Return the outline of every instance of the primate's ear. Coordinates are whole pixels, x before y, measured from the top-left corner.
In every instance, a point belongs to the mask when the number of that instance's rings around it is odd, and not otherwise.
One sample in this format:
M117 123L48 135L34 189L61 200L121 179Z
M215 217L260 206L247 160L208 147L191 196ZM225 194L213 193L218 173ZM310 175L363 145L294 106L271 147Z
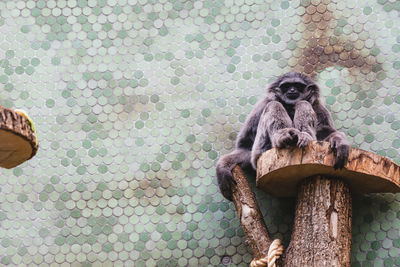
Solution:
M312 104L319 98L319 91L320 93L319 87L315 84L311 84L307 86L305 92L306 98L304 98Z
M306 89L306 90L314 92L318 91L318 89L317 85L313 84L311 84L307 86Z

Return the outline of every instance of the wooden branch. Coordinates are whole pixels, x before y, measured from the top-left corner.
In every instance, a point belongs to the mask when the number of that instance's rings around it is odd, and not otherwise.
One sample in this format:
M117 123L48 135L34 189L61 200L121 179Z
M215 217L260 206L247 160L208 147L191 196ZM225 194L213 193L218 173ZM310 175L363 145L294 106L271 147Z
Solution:
M0 167L8 168L12 168L33 157L36 153L38 149L38 145L35 132L32 123L25 113L20 111L16 111L6 108L0 106Z
M323 175L326 177L341 177L349 186L352 193L369 193L388 192L395 193L400 192L400 166L386 158L376 154L351 147L348 161L344 169L338 170L333 170L334 159L334 155L327 142L318 142L316 141L311 143L303 149L295 147L280 149L271 149L262 154L258 161L257 180L257 186L270 194L277 196L296 196L296 185L305 178L317 175Z
M240 167L236 166L232 172L237 184L233 186L233 201L235 205L241 225L246 237L246 242L252 251L256 260L267 256L271 240L266 226L258 206L254 195L249 184Z

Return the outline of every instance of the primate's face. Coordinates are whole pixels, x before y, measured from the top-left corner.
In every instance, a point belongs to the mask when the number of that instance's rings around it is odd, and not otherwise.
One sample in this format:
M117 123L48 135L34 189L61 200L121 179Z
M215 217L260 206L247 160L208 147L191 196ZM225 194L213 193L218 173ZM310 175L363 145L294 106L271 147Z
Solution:
M296 77L297 78L287 78L282 81L279 85L280 97L281 99L285 104L292 105L296 104L299 100L303 100L307 94L306 92L308 89L306 84L303 80Z

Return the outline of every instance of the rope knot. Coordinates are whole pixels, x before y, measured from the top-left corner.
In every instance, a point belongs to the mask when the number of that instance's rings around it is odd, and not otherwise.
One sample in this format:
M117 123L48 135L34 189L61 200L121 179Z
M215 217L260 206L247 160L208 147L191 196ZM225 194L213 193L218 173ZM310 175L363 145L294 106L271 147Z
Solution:
M276 265L276 260L278 260L282 254L284 249L280 239L275 239L271 244L268 251L268 255L266 257L259 259L253 259L251 263L250 262L250 267L266 267L264 266L271 267L275 267Z

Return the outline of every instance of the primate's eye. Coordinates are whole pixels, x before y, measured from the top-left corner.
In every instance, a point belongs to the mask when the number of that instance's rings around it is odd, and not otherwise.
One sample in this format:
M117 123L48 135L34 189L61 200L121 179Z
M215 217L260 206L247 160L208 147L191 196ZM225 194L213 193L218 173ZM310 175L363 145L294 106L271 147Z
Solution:
M305 84L301 83L295 83L295 87L301 92L303 92L303 91L305 88Z
M280 87L281 90L284 94L291 86L291 84L289 83L283 83L285 84L281 84Z

